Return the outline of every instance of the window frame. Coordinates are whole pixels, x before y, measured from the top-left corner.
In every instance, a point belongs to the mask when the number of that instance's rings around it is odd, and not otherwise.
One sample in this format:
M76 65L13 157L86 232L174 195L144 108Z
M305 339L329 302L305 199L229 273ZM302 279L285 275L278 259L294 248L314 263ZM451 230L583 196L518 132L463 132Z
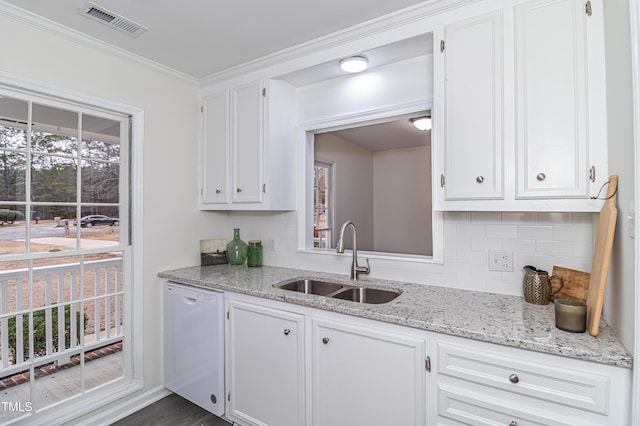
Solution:
M51 106L56 106L97 116L106 115L124 117L121 127L120 163L127 165L124 176L120 179L120 194L126 194L119 204L129 211L125 218L121 217L121 232L127 232L126 239L127 245L118 244L117 250L123 252L123 277L125 293L123 307L124 325L122 377L112 382L101 385L89 392L49 406L44 410L34 414L29 418L40 423L63 423L77 418L142 389L144 385L143 316L143 285L133 286L134 282L143 282L142 257L143 259L142 206L143 195L142 190L144 109L126 104L119 103L67 90L60 90L33 81L2 73L0 84L0 95ZM49 257L49 253L32 253L31 258L36 259ZM86 249L81 251L69 251L69 255L92 252ZM12 260L20 255L10 255L1 260ZM127 139L127 149L123 148L122 139Z

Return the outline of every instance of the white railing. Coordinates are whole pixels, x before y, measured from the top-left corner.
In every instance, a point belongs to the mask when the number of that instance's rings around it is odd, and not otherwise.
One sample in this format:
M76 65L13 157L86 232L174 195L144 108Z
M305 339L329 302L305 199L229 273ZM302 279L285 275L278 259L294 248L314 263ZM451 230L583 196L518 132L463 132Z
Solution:
M0 271L0 378L28 369L31 359L37 366L51 362L67 363L72 355L123 340L123 318L122 311L123 297L122 258L116 258L78 263L33 268L31 275L32 286L29 286L30 273L28 269ZM30 311L43 319L44 333L31 333L34 342L23 339L25 327L35 326L35 316L30 318ZM35 342L36 337L44 335L44 353L34 353L34 348L42 346L42 342ZM15 327L15 345L10 352L9 336ZM68 343L65 335L68 329L70 338ZM57 330L57 341L53 338ZM16 325L10 328L10 321Z

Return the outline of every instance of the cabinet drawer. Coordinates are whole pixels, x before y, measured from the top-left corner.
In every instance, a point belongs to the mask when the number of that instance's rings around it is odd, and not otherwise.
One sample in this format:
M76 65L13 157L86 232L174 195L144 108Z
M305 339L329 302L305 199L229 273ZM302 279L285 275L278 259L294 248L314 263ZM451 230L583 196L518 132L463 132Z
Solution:
M509 356L513 351L499 353L477 349L476 347L465 347L448 343L438 342L438 373L515 393L607 415L610 383L608 377L545 363L535 362L515 356Z
M515 403L502 399L490 397L490 392L477 392L471 391L467 388L438 384L438 425L456 425L493 426L497 424L513 426L534 426L551 425L564 426L568 425L579 426L584 426L600 424L586 420L583 416L577 417L555 414L546 410L543 404L536 404L524 405Z

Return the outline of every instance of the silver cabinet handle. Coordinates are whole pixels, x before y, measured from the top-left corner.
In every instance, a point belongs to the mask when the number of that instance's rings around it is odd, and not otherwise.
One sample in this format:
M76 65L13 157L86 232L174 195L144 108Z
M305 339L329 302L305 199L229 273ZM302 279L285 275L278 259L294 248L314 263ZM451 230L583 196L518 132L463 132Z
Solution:
M509 425L510 426L518 426L518 423L516 421L512 421Z
M476 182L479 183L483 183L484 181L484 177L482 176L477 176L476 178Z
M242 189L241 188L237 188L236 190L238 193L242 191Z
M326 344L328 343L330 339L328 337L324 337L322 340L323 343Z
M519 382L519 377L514 373L515 374L511 374L509 377L510 382L514 383L514 384Z
M546 179L546 175L543 173L538 173L536 177L537 180L540 181L544 181Z
M217 193L215 194L220 194L222 191L218 189L217 188L215 192Z
M291 331L290 329L286 329L283 331L284 335L289 335Z

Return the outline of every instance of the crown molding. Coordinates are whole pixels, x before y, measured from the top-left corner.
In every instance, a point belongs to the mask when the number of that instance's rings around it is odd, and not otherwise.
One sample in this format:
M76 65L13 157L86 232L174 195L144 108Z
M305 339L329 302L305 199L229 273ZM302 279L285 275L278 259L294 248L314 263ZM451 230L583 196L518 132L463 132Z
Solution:
M184 82L191 85L198 85L198 80L194 77L135 54L90 36L57 23L49 19L0 0L0 14L27 24L38 29L49 33L53 35L59 36L90 48L125 59Z
M220 71L197 80L201 87L211 86L234 78L240 75L255 73L291 61L349 43L358 41L412 24L441 13L458 8L465 5L476 3L481 0L428 0L422 3L400 10L309 41ZM285 70L279 74L295 71L300 68L292 67L291 69ZM311 63L304 66L318 65L316 63Z

